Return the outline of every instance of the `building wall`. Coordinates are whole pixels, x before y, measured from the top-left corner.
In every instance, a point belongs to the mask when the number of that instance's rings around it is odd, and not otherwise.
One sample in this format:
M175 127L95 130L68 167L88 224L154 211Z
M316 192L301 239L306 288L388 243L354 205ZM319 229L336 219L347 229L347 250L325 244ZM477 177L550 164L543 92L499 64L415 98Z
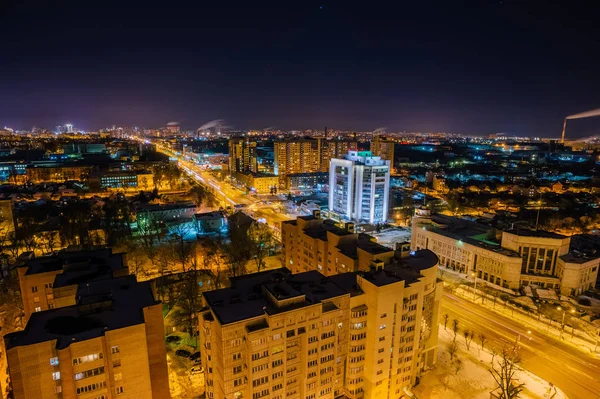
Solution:
M201 351L205 374L207 398L220 398L227 399L241 397L246 398L261 397L273 399L303 399L312 394L319 398L332 399L343 389L343 366L347 353L347 329L349 294L331 299L338 309L325 313L321 304L281 313L222 326L209 312L200 317L200 341L205 343ZM247 328L259 323L265 327L254 330Z
M359 248L356 259L350 257L341 252L337 247L342 243L357 243L358 234L347 234L339 235L332 232L326 232L326 240L311 237L304 230L315 228L323 223L323 219L305 220L299 217L295 224L282 222L282 239L285 255L285 267L289 268L293 273L315 270L327 276L359 270L367 271L373 260L383 260L386 264L394 255L394 251L373 254Z
M28 267L20 267L18 270L19 281L22 298L25 317L25 323L33 312L47 310L54 307L54 298L52 286L56 275L62 272L62 270L53 272L32 274L26 275Z
M430 219L419 217L413 218L411 245L411 250L428 249L432 251L438 256L441 268L448 268L469 275L476 272L477 278L506 288L519 289L520 283L522 258L505 255L449 237L442 235L428 229Z
M567 262L560 258L557 260L557 275L561 281L561 294L566 295L579 295L588 290L594 288L598 275L598 270L600 267L600 258L594 259L581 263Z
M168 398L168 380L166 372L166 355L164 347L162 327L160 331L162 351L155 345L148 345L147 336L156 335L151 322L150 334L143 324L105 332L104 336L72 343L65 349L56 350L56 340L12 348L7 353L12 381L16 399L34 399L56 398L58 392L62 392L62 399L95 398L104 394L106 398L157 399ZM77 374L96 369L94 375ZM89 392L77 391L96 384ZM153 392L152 388L155 383L162 384ZM150 358L153 368L163 371L152 373ZM85 359L90 361L78 362L74 359ZM122 393L116 395L119 388L123 389ZM157 367L160 362L164 363L164 367ZM157 336L150 340L157 341ZM152 309L150 313L157 313Z

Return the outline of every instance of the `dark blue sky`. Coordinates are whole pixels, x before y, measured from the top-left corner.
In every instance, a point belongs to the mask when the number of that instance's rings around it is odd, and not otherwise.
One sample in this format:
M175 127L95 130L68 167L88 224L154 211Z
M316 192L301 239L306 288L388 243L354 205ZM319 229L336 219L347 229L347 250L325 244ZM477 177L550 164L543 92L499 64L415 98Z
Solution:
M0 6L0 124L23 128L38 126L51 127L68 120L87 130L114 124L156 127L174 119L187 128L195 128L212 119L223 118L236 128L330 128L369 130L385 125L390 130L463 132L481 134L504 132L558 137L565 115L600 107L600 67L598 5L566 0L556 5L527 1L416 1L376 2L324 1L234 2L230 1L160 2L103 1L91 9L87 1L4 0ZM600 133L600 119L570 122L569 134L583 136Z

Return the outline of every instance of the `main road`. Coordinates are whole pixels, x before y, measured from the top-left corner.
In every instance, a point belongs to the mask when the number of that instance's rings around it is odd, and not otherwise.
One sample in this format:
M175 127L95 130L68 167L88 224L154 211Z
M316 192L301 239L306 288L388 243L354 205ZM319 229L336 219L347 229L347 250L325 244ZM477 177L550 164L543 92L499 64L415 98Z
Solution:
M522 358L521 367L556 385L571 399L600 399L600 359L587 355L565 343L533 331L529 333L527 328L509 318L499 315L459 297L446 292L443 297L441 314L449 314L448 327L452 324L453 318L459 320L459 328L462 332L466 329L474 331L476 335L484 334L488 340L485 345L489 348L495 348L498 352L503 347L514 343L518 339Z
M226 206L245 205L256 219L264 218L268 226L272 228L276 237L279 237L282 221L290 219L283 214L275 211L272 207L262 206L260 201L251 198L243 191L225 182L218 180L205 169L201 168L193 162L185 159L159 143L155 143L157 150L171 157L177 158L179 167L183 169L187 174L197 182L209 188L219 200L220 198Z

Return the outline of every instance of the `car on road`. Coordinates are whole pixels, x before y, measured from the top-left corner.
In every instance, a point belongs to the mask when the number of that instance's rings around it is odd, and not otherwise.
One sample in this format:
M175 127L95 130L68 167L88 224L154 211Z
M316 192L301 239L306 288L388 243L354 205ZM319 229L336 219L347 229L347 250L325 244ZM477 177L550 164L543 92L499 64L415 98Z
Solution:
M180 349L176 351L175 354L180 357L189 358L191 355L192 354L188 351L183 349Z

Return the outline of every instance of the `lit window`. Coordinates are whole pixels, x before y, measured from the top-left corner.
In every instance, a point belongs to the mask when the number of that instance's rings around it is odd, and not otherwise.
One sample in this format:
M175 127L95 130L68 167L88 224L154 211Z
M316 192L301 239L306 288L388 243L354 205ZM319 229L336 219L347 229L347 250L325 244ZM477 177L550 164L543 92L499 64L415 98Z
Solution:
M52 375L53 380L60 380L60 372L53 372Z
M59 363L58 357L54 357L50 359L50 364L53 366L57 366Z
M119 347L117 346L112 346L111 349L111 353L115 354L120 352Z

